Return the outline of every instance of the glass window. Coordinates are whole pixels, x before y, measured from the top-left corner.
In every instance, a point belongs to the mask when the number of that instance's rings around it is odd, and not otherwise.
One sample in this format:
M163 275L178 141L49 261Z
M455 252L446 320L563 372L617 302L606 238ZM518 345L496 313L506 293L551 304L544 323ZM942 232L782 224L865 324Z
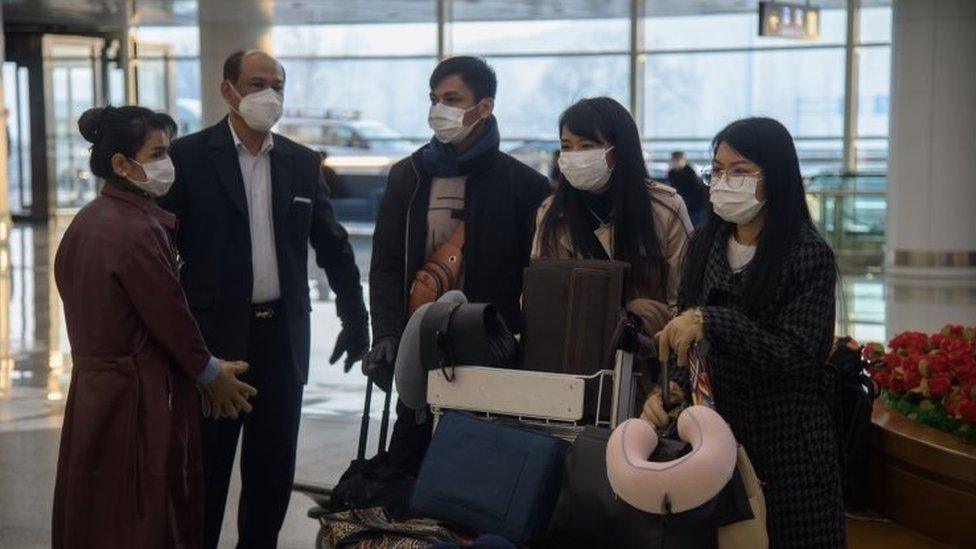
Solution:
M880 6L876 7L863 7L860 12L860 30L859 43L881 42L886 43L890 42L892 38L892 8L889 6Z
M497 73L499 83L495 109L503 139L545 139L558 140L557 126L559 114L578 99L606 95L615 98L625 106L629 106L628 77L628 58L624 55L578 57L487 58Z
M354 136L352 129L347 126L332 126L325 130L324 134L323 143L326 145L349 147L353 146Z
M201 118L202 114L200 68L199 58L182 58L172 61L173 72L175 83L175 105L171 114L177 122L180 136L195 132L202 128Z
M645 132L648 137L710 137L730 121L744 116L757 115L771 116L781 121L797 136L841 136L843 128L844 51L840 49L816 49L812 50L770 51L735 53L705 53L690 55L649 55L645 70Z
M887 169L889 141L887 137L856 139L855 146L858 171L877 172L883 172Z
M612 97L625 106L629 104L627 86L628 61L625 55L594 57L541 57L510 59L488 59L498 76L498 96L495 102L495 111L503 139L545 139L558 140L557 125L560 113L580 98L604 95Z
M877 47L865 47L860 49L858 65L858 132L862 137L873 136L885 136L888 132L888 121L890 97L890 83L891 49L887 45Z
M588 20L622 18L629 18L630 0L577 0L573 1L557 0L453 0L451 14L453 22L478 21L515 21Z
M624 18L617 19L503 21L457 22L451 25L453 50L459 54L498 54L580 52L629 52L629 20Z
M644 32L645 50L652 51L713 49L726 48L756 48L789 46L840 45L845 44L846 26L846 9L823 9L821 13L821 37L814 41L758 36L758 10L726 13L681 13L689 10L678 3L651 2L648 6L648 17L644 19Z
M277 131L295 140L308 144L320 143L323 141L324 129L322 125L315 123L303 123L299 121L289 121L280 122L277 127Z
M427 23L330 25L304 25L274 26L272 34L272 48L275 55L287 58L289 56L319 56L436 55L436 22Z
M795 137L803 160L811 164L804 169L831 163L839 164L843 126L844 50L840 48L818 49L805 50L649 55L645 69L645 106L644 137L652 142L663 141L662 145L652 147L653 158L660 159L667 151L661 148L677 145L676 141L683 141L695 151L707 158L709 140L730 121L747 116L770 116L782 122Z
M8 203L13 213L20 213L28 211L31 205L31 157L30 114L28 68L19 66L12 62L5 62L2 66L4 105L8 116L6 125L9 151L7 168L9 185L8 194Z
M198 26L144 26L134 29L132 35L136 41L168 45L173 48L172 55L179 57L199 57L199 37Z
M436 59L360 59L340 60L318 59L300 60L286 59L282 61L288 75L285 93L285 116L296 116L301 111L316 111L320 118L336 112L344 111L359 120L380 122L403 136L424 140L430 135L427 125L428 95L428 78L436 63Z
M167 97L169 92L167 74L169 62L162 58L140 59L136 69L138 92L138 103L142 106L155 110L167 110Z
M164 91L170 93L159 80L165 76L165 70L169 70L171 78L167 85L173 87L172 96L175 103L170 106L169 113L177 123L179 136L197 131L202 128L201 119L202 114L199 51L199 34L197 25L181 25L179 26L144 26L133 29L132 36L136 41L151 47L141 49L146 54L139 60L149 71L140 71L140 102L152 108L158 108L165 103ZM161 59L162 51L151 46L167 46L168 64Z

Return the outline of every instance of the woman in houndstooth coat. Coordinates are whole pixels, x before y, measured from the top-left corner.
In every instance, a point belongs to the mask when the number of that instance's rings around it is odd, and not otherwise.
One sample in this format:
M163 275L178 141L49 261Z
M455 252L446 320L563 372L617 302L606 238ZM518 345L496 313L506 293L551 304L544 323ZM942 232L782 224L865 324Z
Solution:
M767 526L771 547L842 547L846 541L838 447L828 397L825 365L834 331L836 267L833 252L814 227L807 207L793 139L781 124L765 117L736 121L719 133L713 142L714 157L711 173L706 173L713 210L707 225L694 234L685 263L679 298L680 314L659 335L663 348L677 352L680 364L687 364L687 347L700 341L709 363L716 406L748 453L763 484L768 511Z

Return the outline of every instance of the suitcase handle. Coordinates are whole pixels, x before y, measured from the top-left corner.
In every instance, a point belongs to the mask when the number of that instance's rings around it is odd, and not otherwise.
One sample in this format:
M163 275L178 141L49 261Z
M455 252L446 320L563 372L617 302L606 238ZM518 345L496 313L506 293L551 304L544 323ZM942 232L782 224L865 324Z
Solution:
M369 429L371 404L373 388L374 383L367 378L367 386L365 396L357 453L357 459L361 460L365 459L367 441ZM392 390L386 392L385 396L380 428L380 435L378 443L378 453L385 452L390 415L391 399Z

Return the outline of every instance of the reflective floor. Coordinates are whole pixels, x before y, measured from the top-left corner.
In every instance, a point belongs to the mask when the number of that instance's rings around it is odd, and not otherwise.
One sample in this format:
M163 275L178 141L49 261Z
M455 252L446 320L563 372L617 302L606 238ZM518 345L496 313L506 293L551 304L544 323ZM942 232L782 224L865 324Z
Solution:
M43 547L50 544L49 523L59 431L70 374L70 350L51 269L58 239L69 219L61 219L46 225L17 225L12 231L8 250L0 250L0 547ZM354 454L365 384L357 369L348 375L326 362L340 325L320 275L312 274L310 283L315 301L312 320L312 364L305 394L296 481L311 484L333 484ZM935 331L947 322L976 325L976 281L888 280L878 271L862 271L842 274L843 295L838 301L838 333L850 334L860 341L881 341L902 330ZM311 501L296 493L282 535L282 547L311 547L317 525L305 516ZM364 276L370 250L369 227L356 227L351 238ZM234 538L232 527L224 525L228 547ZM236 516L236 504L231 497L227 517ZM378 419L381 399L374 399L373 416Z

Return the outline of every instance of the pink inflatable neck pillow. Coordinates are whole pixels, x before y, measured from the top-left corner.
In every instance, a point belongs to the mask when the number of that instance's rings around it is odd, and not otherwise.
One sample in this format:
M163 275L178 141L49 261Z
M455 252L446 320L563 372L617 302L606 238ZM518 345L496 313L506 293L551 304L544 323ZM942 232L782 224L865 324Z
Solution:
M664 514L668 512L677 513L693 509L712 499L729 481L736 465L737 445L729 426L713 409L703 406L691 406L681 413L677 422L677 435L691 445L691 451L677 459L665 462L650 462L649 457L658 444L658 435L650 424L640 419L629 419L618 426L611 434L606 451L607 473L612 490L631 506L649 513Z

